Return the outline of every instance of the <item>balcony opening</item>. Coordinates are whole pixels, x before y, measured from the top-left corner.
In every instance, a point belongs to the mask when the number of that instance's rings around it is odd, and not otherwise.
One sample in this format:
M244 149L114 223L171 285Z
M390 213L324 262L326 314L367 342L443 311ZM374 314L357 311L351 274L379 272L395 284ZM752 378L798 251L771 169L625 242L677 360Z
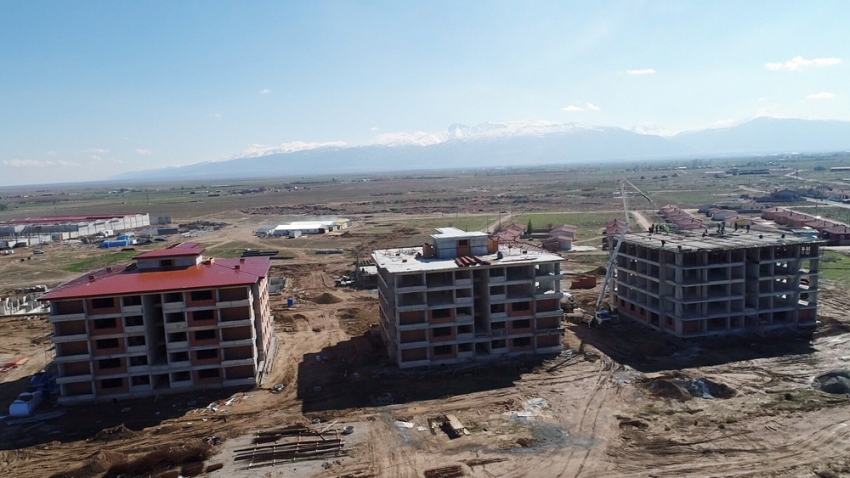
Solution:
M433 352L435 356L449 355L453 353L453 347L450 345L443 345L441 346L437 346L433 347Z
M523 329L528 328L532 325L529 319L525 319L523 320L517 320L512 322L512 325L514 329Z
M129 358L129 362L130 366L144 366L148 364L148 357L145 355L141 355L139 356L132 356Z
M116 369L121 367L121 359L115 358L110 359L104 359L98 360L98 366L100 370Z
M131 316L124 318L124 322L126 327L130 327L143 326L144 322L143 316Z
M442 327L438 328L432 329L432 333L433 337L444 337L451 336L452 334L452 327Z
M169 354L169 363L174 363L185 362L189 361L189 357L188 352L173 352Z
M504 304L491 304L490 308L490 312L491 314L504 313L506 309Z
M219 369L204 369L198 371L198 379L208 379L217 378L221 375Z
M115 307L115 298L95 298L97 299L92 299L91 304L93 309L109 309Z
M182 293L178 292L174 292L172 293L168 293L164 294L163 302L168 303L178 303L183 302L183 297Z
M115 349L119 347L119 339L115 338L109 339L100 339L95 342L96 349L101 350Z
M512 345L515 347L526 347L531 345L531 338L529 337L519 337L521 338L516 338L512 339Z
M176 313L170 313L166 314L165 319L166 323L176 323L185 322L185 317L184 313L180 312Z
M198 291L192 291L190 294L191 301L196 302L205 301L209 301L213 299L213 294L211 290L202 290Z
M191 376L189 371L182 371L180 372L175 372L171 374L171 380L174 382L189 381L191 380Z
M469 352L473 352L473 344L471 343L460 343L462 344L458 344L458 352L460 353Z
M229 289L223 289L219 290L219 300L224 302L235 301L248 300L248 288L231 288Z
M194 337L196 341L216 339L216 330L214 329L209 330L202 330L194 332Z
M206 349L204 350L199 350L195 352L195 356L196 360L206 360L218 358L218 349Z
M100 388L105 390L108 389L117 389L123 387L123 379L119 378L114 378L110 379L104 379L100 381Z
M122 303L124 307L138 306L142 305L142 298L138 294L133 296L126 296L122 298Z
M437 309L432 311L431 310L431 315L432 319L436 319L451 318L452 316L452 310L450 309Z
M129 347L142 346L146 345L146 341L145 336L141 335L137 336L127 336L127 346Z
M506 327L506 323L504 322L492 322L491 325L491 330L496 330L505 329Z
M110 318L108 319L100 319L94 320L94 329L109 329L117 327L117 320L114 318Z
M500 340L495 340L491 341L491 349L498 349L505 348L506 346L506 340L502 339L498 339Z
M458 326L457 331L458 334L472 334L473 332L473 326L471 325L460 325L462 326Z
M143 376L135 376L131 377L131 385L134 386L138 386L149 385L150 383L150 376L146 375L141 375Z
M168 344L169 343L187 342L187 336L186 332L178 332L174 333L169 333L167 337Z
M192 312L192 317L193 321L215 321L215 311L211 309L207 309L205 310L200 310Z

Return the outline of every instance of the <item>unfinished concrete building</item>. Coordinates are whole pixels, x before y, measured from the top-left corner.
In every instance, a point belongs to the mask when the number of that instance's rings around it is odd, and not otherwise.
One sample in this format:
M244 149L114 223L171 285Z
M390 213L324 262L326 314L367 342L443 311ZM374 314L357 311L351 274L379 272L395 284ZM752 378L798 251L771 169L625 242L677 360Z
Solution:
M50 303L50 320L54 328L55 360L61 403L102 399L123 398L214 387L253 385L259 381L273 354L274 338L268 299L268 274L270 263L268 256L237 259L203 259L204 249L194 243L186 243L168 249L142 253L130 266L105 269L58 287L39 299Z
M373 251L373 258L377 266L382 333L390 358L401 368L494 359L509 355L561 352L562 348L561 276L560 267L561 257L530 247L508 247L480 232L466 232L453 228L443 228L431 236L432 242L419 247Z
M719 235L672 235L630 234L625 237L618 256L615 301L620 314L665 332L681 337L692 337L751 332L760 333L783 328L801 329L815 327L817 314L818 277L822 240L772 233L746 233L742 231Z

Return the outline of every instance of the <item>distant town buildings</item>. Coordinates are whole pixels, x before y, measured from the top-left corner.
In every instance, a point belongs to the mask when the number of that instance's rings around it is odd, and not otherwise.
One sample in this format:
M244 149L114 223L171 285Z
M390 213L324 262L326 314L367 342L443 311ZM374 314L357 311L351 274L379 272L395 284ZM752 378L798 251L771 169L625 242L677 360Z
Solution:
M419 247L373 251L372 257L377 267L382 333L391 360L401 368L430 365L459 363L471 360L489 360L511 355L560 352L562 335L560 299L564 296L560 288L562 258L530 246L514 247L502 245L482 232L465 232L455 228L440 228L431 237L432 242Z
M268 298L270 258L214 259L203 258L204 249L195 243L184 243L171 248L144 253L135 257L133 264L125 267L108 268L77 279L54 289L39 299L50 303L50 321L53 326L60 402L69 402L142 396L195 389L257 384L270 362L274 347L274 338Z
M36 217L6 221L0 224L0 248L13 247L20 245L28 246L101 234L105 231L120 231L149 226L151 224L149 214L144 213L136 214L91 215L83 216L52 216Z

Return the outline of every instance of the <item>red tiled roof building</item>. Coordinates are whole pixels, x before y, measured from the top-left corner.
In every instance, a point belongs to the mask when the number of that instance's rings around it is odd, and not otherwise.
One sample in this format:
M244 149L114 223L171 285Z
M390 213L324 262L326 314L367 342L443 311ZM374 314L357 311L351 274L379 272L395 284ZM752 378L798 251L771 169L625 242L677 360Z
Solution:
M125 267L107 268L64 284L39 299L50 302L50 320L54 328L53 341L56 348L57 384L60 390L60 403L119 398L127 398L204 388L253 385L259 382L274 351L274 336L268 296L268 274L271 261L266 257L235 259L203 259L204 249L194 243L184 243L168 249L144 253L134 258L134 263Z

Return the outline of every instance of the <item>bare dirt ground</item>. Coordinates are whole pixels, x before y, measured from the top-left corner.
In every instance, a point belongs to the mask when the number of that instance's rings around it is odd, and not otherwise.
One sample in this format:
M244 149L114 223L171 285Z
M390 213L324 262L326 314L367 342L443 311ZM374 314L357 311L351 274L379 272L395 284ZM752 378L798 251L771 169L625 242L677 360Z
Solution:
M271 300L279 346L273 370L260 388L240 390L210 390L147 399L60 408L62 417L27 424L0 420L0 476L49 476L102 477L119 464L182 450L206 449L204 438L221 437L204 464L224 466L201 477L309 477L332 478L465 476L472 477L675 477L686 476L829 477L850 476L850 399L813 390L812 377L834 368L847 368L850 360L850 294L827 283L820 296L822 324L814 336L686 342L666 337L625 322L601 330L568 324L564 344L574 351L557 357L526 358L483 366L396 373L386 368L384 350L368 331L379 322L377 293L334 286L334 277L349 272L355 259L366 257L371 249L416 244L426 231L397 222L398 213L377 213L363 204L350 230L340 234L289 240L256 238L251 231L278 217L230 211L205 216L231 226L194 239L206 245L210 256L233 255L245 248L277 249L281 258L273 260L273 274L289 278L285 292ZM345 439L344 456L247 469L247 463L234 461L235 450L248 446L257 431L301 424L333 435L351 424L355 431ZM5 408L49 358L49 325L42 319L0 319L0 360L28 356L29 362L0 376L0 407ZM56 244L45 248L46 258L0 262L0 288L6 291L30 283L57 283L80 274L66 271L67 264L97 256L98 251ZM606 254L569 255L563 269L579 274L605 264ZM429 424L449 413L456 415L470 433L455 439ZM693 396L676 383L707 378L715 389L714 399ZM580 304L589 308L595 301L598 289L574 292ZM340 255L316 255L314 249L339 247L347 251ZM602 200L597 210L616 211L616 201ZM141 472L124 476L177 476ZM304 205L287 212L302 213L310 210ZM295 298L295 307L285 307L287 297ZM333 212L354 212L332 205ZM184 477L195 474L183 465ZM219 402L218 412L206 407ZM181 471L179 463L166 469Z

